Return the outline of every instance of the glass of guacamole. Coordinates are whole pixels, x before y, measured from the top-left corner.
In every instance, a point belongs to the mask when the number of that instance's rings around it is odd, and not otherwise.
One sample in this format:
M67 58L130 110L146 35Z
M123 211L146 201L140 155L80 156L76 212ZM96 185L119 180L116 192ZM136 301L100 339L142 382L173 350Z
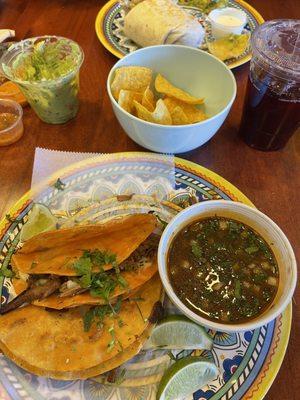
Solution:
M20 88L31 106L42 121L53 124L59 124L64 123L76 116L79 105L78 97L79 85L79 70L82 64L84 58L84 54L80 46L75 42L67 38L54 36L44 36L27 39L11 45L3 55L0 60L1 72L10 80L16 83Z

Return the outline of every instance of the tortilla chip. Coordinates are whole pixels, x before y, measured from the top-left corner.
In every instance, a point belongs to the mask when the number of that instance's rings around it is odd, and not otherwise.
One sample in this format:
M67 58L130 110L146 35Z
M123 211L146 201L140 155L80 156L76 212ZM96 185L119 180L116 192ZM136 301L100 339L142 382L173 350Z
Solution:
M151 112L141 104L139 102L135 101L133 101L134 106L136 110L136 113L137 117L145 121L150 122L154 122L152 115L152 112Z
M236 58L245 52L248 46L250 37L248 34L234 35L236 34L231 34L227 36L213 41L208 41L208 48L210 53L214 55L218 58L223 61L227 60L231 58Z
M139 103L135 101L134 100L134 105L136 109L137 115L137 117L143 120L154 123L165 125L172 125L172 121L171 116L167 108L162 99L159 99L156 104L155 110L152 113L145 108L144 106Z
M156 216L149 214L135 214L128 216L114 219L106 223L101 224L78 226L70 228L53 231L44 232L28 240L18 252L12 256L12 261L13 267L22 272L32 274L50 274L66 276L76 276L76 272L72 265L78 258L82 256L84 250L93 250L97 249L115 254L119 264L130 256L130 255L154 230L156 226ZM112 269L112 265L105 265L104 270ZM98 269L96 266L94 270Z
M161 295L161 285L159 277L157 275L142 287L138 294L144 300L140 302L125 300L118 315L124 324L118 324L118 319L109 316L104 319L102 331L100 333L94 323L89 332L84 332L82 319L79 308L71 309L63 312L59 311L49 312L42 308L31 305L17 309L0 317L0 348L4 354L21 367L33 373L41 376L64 380L75 379L85 379L89 377L98 375L102 368L103 364L125 350L136 341L151 324L148 319ZM116 344L108 351L108 346L112 339L111 329L113 327Z
M153 112L155 108L155 100L154 95L149 86L148 86L145 91L142 98L141 104L151 112ZM141 101L137 100L138 101L140 102Z
M158 74L155 80L155 88L157 92L164 94L169 97L175 98L179 100L188 104L192 104L196 105L205 103L203 98L197 98L178 88L174 86L162 76L163 75Z
M143 94L142 93L128 90L121 89L119 93L118 102L119 105L125 110L130 113L132 113L134 109L133 100L140 102L142 101Z
M186 115L183 110L180 106L178 106L174 108L170 114L171 114L172 121L173 125L185 125L190 123Z
M159 99L156 104L156 107L153 113L152 114L153 119L155 123L166 125L172 125L172 119L168 109L162 99Z
M164 102L168 109L171 114L172 116L172 114L177 107L180 107L186 116L188 120L188 123L193 123L200 122L206 119L207 119L207 117L203 111L195 106L196 105L187 104L177 99L169 97L164 98Z
M157 262L155 258L152 263L148 263L136 271L126 271L121 273L121 275L127 282L128 286L124 288L119 286L113 291L109 299L111 304L112 303L117 300L118 296L122 295L123 299L129 296L138 288L152 278L157 271ZM61 297L55 294L41 300L32 302L34 305L56 309L60 310L61 309L74 307L82 305L103 305L107 303L103 298L91 296L89 292L84 293L71 296Z
M121 89L139 92L143 93L150 84L152 77L152 70L148 68L144 67L136 66L128 66L126 67L121 67L115 70L115 74L113 80L111 84L111 90L114 98L118 101L119 94Z

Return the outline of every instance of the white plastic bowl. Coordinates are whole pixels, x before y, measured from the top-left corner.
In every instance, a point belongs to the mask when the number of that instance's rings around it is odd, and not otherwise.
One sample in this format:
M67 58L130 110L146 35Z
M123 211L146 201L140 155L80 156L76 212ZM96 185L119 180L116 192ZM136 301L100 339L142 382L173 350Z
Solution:
M212 138L223 123L229 112L236 95L236 81L230 69L221 61L206 52L190 47L175 45L162 45L144 48L129 54L117 62L111 70L107 80L107 89L115 115L122 127L131 139L142 146L153 151L167 153L179 153L189 151L202 145ZM132 65L145 66L150 68L156 73L160 73L172 83L194 96L205 98L205 111L210 118L204 121L190 125L168 126L146 122L130 114L120 107L112 95L110 86L114 76L114 71L121 66L130 66Z
M208 201L196 204L180 212L168 225L164 231L161 238L158 251L158 261L159 273L166 292L173 303L189 318L199 324L218 331L231 332L250 330L255 329L268 323L282 313L291 300L296 286L297 278L297 268L295 256L292 248L287 238L280 228L268 217L264 214L256 209L238 202L217 200L215 201ZM237 324L230 324L214 322L196 314L182 303L174 292L169 280L167 270L167 256L169 248L173 238L182 228L195 220L216 215L235 219L247 224L262 236L272 249L278 263L279 269L279 285L277 293L271 305L261 314L255 318L248 321Z

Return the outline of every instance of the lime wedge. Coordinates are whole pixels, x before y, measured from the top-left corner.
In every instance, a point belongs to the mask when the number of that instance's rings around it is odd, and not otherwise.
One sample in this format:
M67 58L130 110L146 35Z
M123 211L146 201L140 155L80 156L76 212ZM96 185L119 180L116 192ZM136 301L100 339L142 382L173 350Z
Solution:
M217 377L219 371L215 364L200 357L190 356L179 360L172 365L164 374L159 385L156 400L178 400L183 399L187 396L190 395Z
M32 210L28 217L27 221L21 229L20 238L21 241L25 241L38 234L45 231L57 229L56 228L57 219L46 206L42 204L37 203L33 205Z
M180 315L172 315L162 320L153 330L149 339L143 349L151 349L156 348L180 350L184 349L188 350L205 349L210 350L213 344L213 340L207 333L203 327Z

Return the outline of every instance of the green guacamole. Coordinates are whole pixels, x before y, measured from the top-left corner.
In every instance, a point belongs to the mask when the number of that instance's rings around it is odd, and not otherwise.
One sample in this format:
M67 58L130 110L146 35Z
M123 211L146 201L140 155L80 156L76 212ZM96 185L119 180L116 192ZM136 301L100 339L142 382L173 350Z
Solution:
M64 123L77 115L79 104L77 96L79 88L79 69L83 60L83 53L79 45L71 40L64 38L49 36L45 37L35 38L25 40L9 48L7 54L1 59L2 67L8 78L17 83L27 99L29 103L39 117L45 122L55 124Z

